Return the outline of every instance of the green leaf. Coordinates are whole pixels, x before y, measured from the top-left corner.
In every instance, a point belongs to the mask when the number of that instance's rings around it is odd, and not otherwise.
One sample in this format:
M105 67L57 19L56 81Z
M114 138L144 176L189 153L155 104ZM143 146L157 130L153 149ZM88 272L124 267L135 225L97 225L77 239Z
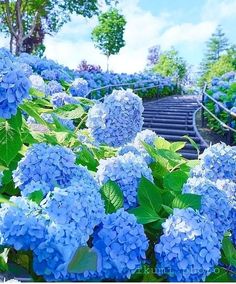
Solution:
M12 205L14 205L14 203L13 203L6 198L1 194L0 195L0 203L6 203Z
M130 215L131 214L134 214L136 216L138 223L142 224L146 224L151 223L156 221L161 220L161 218L157 213L157 212L149 208L140 206L141 207L134 208L129 210Z
M18 110L16 115L11 117L12 118L8 120L9 125L13 128L17 130L20 129L21 129L22 125L22 115L20 111L21 110Z
M37 191L32 192L29 196L28 198L33 201L37 203L37 204L41 204L40 203L43 199L44 196L42 191L41 190L37 190Z
M215 272L211 274L207 277L205 281L208 282L232 282L232 278L229 275L228 271L221 267L216 267L215 270Z
M157 149L167 149L169 150L171 146L171 143L166 140L162 137L159 137L155 140L154 145L155 145Z
M161 208L162 200L160 189L150 181L144 177L142 175L142 177L139 184L138 191L138 200L139 204L143 207L149 208L153 211L159 212Z
M8 254L10 249L6 248L0 253L0 271L4 272L8 270L8 264L7 266L8 258Z
M105 209L107 214L115 212L118 209L123 207L123 194L121 190L118 185L115 182L111 181L106 182L101 188L101 193L102 197L105 202Z
M97 257L98 259L96 252L88 247L82 247L78 248L73 257L71 261L68 266L68 272L71 273L82 273L89 270L90 271L96 271L97 267Z
M196 150L198 154L199 157L200 151L199 146L197 144L193 139L186 135L184 135L183 138L186 138L190 143Z
M40 98L45 97L45 94L42 92L34 88L31 88L29 93L30 93L31 96L35 97L39 97Z
M180 170L177 171L169 173L165 176L163 180L163 184L164 188L175 191L181 191L181 190L183 186L186 182L188 178L188 175L184 172Z
M34 118L38 123L46 126L49 128L50 128L50 124L49 124L43 119L41 117L38 111L37 112L37 108L33 102L28 101L26 102L19 107L24 111L30 116Z
M64 119L77 119L82 117L85 113L85 112L82 106L78 105L68 104L54 110L54 113L58 115L60 117Z
M173 209L170 207L163 204L162 205L163 209L169 214L172 214L173 213Z
M179 141L181 142L175 142L171 143L170 148L171 151L176 152L184 148L186 144L186 142L185 142Z
M175 208L181 208L179 209L187 208L192 207L190 208L196 209L200 209L201 205L201 197L200 195L192 194L183 194L176 197L175 198L172 203L172 207Z
M12 128L9 123L6 121L1 123L0 124L0 146L1 160L2 160L8 165L9 165L11 161L15 158L19 150L21 149L22 145L21 136L19 130L17 129Z
M89 150L87 146L83 145L82 144L80 151L78 152L77 153L76 163L79 164L84 165L82 166L87 166L88 169L92 171L97 171L97 167L99 164L99 163L94 157L93 153Z
M236 267L236 250L229 236L225 236L222 243L222 248L228 264Z

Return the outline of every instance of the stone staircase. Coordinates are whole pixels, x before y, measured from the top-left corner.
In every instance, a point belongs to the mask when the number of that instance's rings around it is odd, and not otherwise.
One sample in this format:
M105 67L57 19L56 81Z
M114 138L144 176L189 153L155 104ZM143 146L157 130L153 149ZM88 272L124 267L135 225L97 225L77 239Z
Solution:
M191 138L197 143L199 147L201 152L205 149L207 145L198 133L196 128L194 125L195 123L193 117L195 112L198 108L196 97L187 95L188 96L173 96L154 101L151 101L144 103L144 122L143 129L148 129L152 130L167 140L171 142L179 141L183 141L187 142L185 147L180 152L185 158L190 159L197 159L197 152L195 148L191 145L187 139L182 136L186 135Z

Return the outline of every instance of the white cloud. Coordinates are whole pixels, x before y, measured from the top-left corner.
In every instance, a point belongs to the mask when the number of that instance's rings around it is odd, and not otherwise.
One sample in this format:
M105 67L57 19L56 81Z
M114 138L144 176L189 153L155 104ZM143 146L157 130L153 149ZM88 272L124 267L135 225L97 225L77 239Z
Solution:
M202 17L204 19L206 19L220 22L221 21L224 19L234 17L236 16L236 0L207 0L205 5L203 6Z

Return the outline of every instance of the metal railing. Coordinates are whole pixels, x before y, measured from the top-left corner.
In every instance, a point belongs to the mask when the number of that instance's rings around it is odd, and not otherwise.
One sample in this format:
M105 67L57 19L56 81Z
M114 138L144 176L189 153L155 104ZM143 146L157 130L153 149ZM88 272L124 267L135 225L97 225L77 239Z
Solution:
M100 101L102 100L108 95L115 89L122 89L125 87L132 89L134 91L146 90L156 88L157 90L156 94L156 98L158 99L160 98L159 93L160 85L160 81L146 80L142 81L139 81L126 83L118 84L112 84L93 89L88 92L85 97L91 99L93 99L91 95L95 92L97 91L106 90L106 92L104 96L96 100ZM134 88L134 87L131 86L139 85L140 84L153 84L150 86L146 86ZM175 84L175 88L180 88L180 86L181 85Z
M198 103L201 107L201 117L202 127L206 126L205 125L205 111L211 115L219 124L222 128L223 131L227 132L227 142L230 146L232 143L233 137L233 133L236 133L236 129L235 129L230 126L233 119L234 117L236 120L236 113L235 113L231 111L227 108L220 102L215 99L206 92L207 86L207 84L206 83L202 91L202 95L201 102L197 99ZM214 102L217 106L228 114L227 121L227 123L226 123L222 121L211 111L204 105L205 101L205 98L207 98Z

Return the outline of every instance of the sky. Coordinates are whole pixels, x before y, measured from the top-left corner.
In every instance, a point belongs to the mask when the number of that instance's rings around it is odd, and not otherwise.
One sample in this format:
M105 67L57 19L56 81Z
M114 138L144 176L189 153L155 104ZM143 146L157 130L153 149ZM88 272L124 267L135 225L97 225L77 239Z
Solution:
M160 45L162 50L167 50L173 45L187 61L191 65L197 66L202 58L205 47L205 43L220 23L231 43L236 43L236 35L235 31L236 23L236 0L121 0L119 6L127 21L125 36L126 46L122 48L119 54L111 57L110 62L110 69L116 72L123 72L132 73L142 71L145 67L148 48L154 45ZM57 61L62 64L74 68L84 59L93 64L100 64L105 70L106 64L106 59L99 50L95 48L91 38L91 32L97 23L97 18L86 19L80 16L73 15L71 22L63 26L60 32L52 37L46 36L45 44L46 46L46 56ZM7 46L7 40L0 35L0 46Z

